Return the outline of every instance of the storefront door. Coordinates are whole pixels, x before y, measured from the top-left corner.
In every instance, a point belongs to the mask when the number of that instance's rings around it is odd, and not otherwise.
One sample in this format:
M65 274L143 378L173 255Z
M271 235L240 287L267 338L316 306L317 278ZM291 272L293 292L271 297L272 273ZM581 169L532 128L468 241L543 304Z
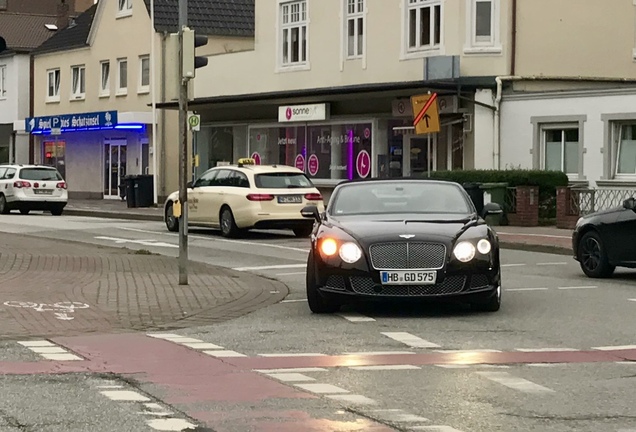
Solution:
M119 186L123 181L122 177L126 175L126 169L127 153L126 140L106 140L104 148L104 156L105 154L104 167L105 170L104 199L117 199L120 197Z
M402 173L404 177L426 177L429 170L432 172L436 169L436 152L437 138L436 134L431 134L430 139L426 136L404 135L403 140L402 163L403 168Z

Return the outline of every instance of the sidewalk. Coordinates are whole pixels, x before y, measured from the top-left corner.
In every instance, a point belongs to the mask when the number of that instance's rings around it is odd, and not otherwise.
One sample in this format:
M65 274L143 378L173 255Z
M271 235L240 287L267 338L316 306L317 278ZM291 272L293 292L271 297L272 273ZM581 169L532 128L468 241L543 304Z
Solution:
M501 244L505 248L536 251L570 255L572 251L571 240L572 230L553 227L531 227L497 226L495 229L499 235ZM126 202L118 200L70 200L65 210L65 214L71 215L123 219L158 221L163 221L163 206L146 208L127 208Z

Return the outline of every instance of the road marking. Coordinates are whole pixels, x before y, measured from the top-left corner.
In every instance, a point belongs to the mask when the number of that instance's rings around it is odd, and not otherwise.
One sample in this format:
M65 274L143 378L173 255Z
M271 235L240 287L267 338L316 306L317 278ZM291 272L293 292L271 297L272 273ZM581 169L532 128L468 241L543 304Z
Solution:
M615 364L630 365L636 365L636 361L619 361L614 363L617 363Z
M220 358L241 357L247 357L246 355L239 353L235 351L227 350L220 350L218 351L203 351L203 353L211 356Z
M307 302L307 299L292 299L288 300L284 300L280 302L282 303L286 303L303 302Z
M313 393L326 394L346 393L350 393L349 391L333 385L329 384L323 384L318 383L314 384L296 384L296 386L303 389Z
M506 289L504 290L508 292L519 291L544 291L549 289L547 288L515 288L511 289Z
M394 370L416 370L421 369L421 367L412 365L377 365L373 366L350 366L349 369L363 371L373 371Z
M558 287L559 290L567 290L584 289L592 289L599 288L596 286L573 286L569 287Z
M408 351L374 351L366 352L362 351L364 352L346 352L341 354L344 355L354 355L358 356L373 355L396 355L411 354L415 354L414 352Z
M528 265L524 263L521 263L517 264L502 264L499 266L504 267L517 267L524 266Z
M388 337L411 347L418 348L439 348L440 345L424 340L419 337L406 332L382 332L382 334Z
M636 302L636 298L632 299L628 299L628 301Z
M97 386L97 388L108 389L116 389L123 388L123 386L119 385L99 385L101 386Z
M285 373L300 372L298 373L307 372L319 372L328 371L328 369L322 368L313 368L293 368L271 369L255 369L254 371L267 374L274 373Z
M49 360L58 361L74 361L83 360L82 358L70 353L66 353L62 354L61 353L59 354L42 354L43 357Z
M53 347L31 347L30 349L34 352L40 354L63 354L68 352L64 349L60 347L55 346Z
M566 265L569 263L565 262L551 262L547 263L536 263L537 266L543 266L560 265Z
M181 344L189 348L202 350L205 349L211 350L218 349L223 349L223 347L211 343L201 342L195 342L193 343L185 343Z
M631 350L636 349L636 345L626 345L622 346L611 346L597 347L593 347L592 349L605 351L622 350Z
M527 366L536 367L554 367L559 366L566 365L566 363L529 363L525 365Z
M18 341L19 344L38 354L45 359L55 361L80 361L84 359L67 351L67 350L46 340L35 340L33 341Z
M95 239L115 242L117 244L124 244L129 243L142 245L152 247L178 248L179 246L174 244L161 242L154 240L155 239L141 240L127 239L114 237L102 236L96 236Z
M530 381L510 375L508 372L496 372L480 371L476 373L486 378L510 388L527 393L554 393L555 391L546 387L541 386Z
M109 390L105 391L101 391L100 393L114 401L123 401L146 402L151 400L137 392L127 390Z
M267 353L265 354L258 354L258 356L265 357L307 357L322 356L326 356L326 354L318 353Z
M473 350L434 350L434 352L445 353L496 353L503 352L499 350L487 349L475 349Z
M148 420L147 423L151 428L162 431L182 431L186 430L193 429L197 426L182 419L171 418L169 419L156 419Z
M278 380L285 382L296 382L315 381L315 379L300 373L267 373L267 375Z
M435 366L442 368L453 369L462 369L469 368L469 366L468 365L454 364L436 364Z
M303 272L299 272L285 273L281 273L274 275L277 276L290 276L301 275L305 275L306 273L304 270Z
M440 432L463 432L460 430L456 429L449 426L441 425L435 425L433 426L415 426L410 428L411 430L418 431Z
M552 235L542 234L520 233L513 233L499 232L496 234L504 235L525 236L538 237L555 238L559 238L571 240L571 237L565 236Z
M52 347L56 346L56 345L46 340L36 340L34 341L18 341L19 344L24 346L27 347Z
M297 268L305 268L307 264L288 264L286 265L276 265L268 266L248 267L244 267L234 268L231 270L244 272L247 271L270 270L278 269Z
M569 348L515 348L516 351L525 352L556 352L567 351L571 352L576 351L580 351L580 350Z
M84 309L89 308L89 304L78 302L69 302L43 303L16 301L11 300L4 302L4 305L12 307L32 309L38 312L47 312L51 311L57 319L66 321L73 320L74 316L69 316L68 313L75 312L76 309Z
M407 413L402 410L398 409L379 409L370 411L379 416L384 420L395 422L429 422L430 420L426 418Z
M180 335L169 333L148 333L147 336L160 339L171 339L185 337Z
M355 312L350 312L352 313L347 313L337 314L339 315L343 318L351 322L369 322L376 321L375 319Z
M348 402L353 404L366 405L373 405L378 403L371 399L361 395L327 395L328 398L344 402Z

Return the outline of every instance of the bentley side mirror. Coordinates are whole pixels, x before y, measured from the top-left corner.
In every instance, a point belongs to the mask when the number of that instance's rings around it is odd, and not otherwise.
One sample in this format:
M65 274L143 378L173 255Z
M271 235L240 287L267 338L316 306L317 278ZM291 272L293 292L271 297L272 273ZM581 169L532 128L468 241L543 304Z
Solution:
M634 211L636 211L636 198L632 197L627 199L623 202L623 208Z
M312 218L319 222L321 218L319 210L318 210L317 206L314 205L310 205L305 207L301 210L301 215L306 218Z
M191 188L189 189L193 188L193 183L194 182L191 181L187 182L186 186L188 187L186 188Z
M482 213L483 218L484 217L492 215L499 215L503 213L503 209L502 208L498 203L491 202L489 203L484 205Z

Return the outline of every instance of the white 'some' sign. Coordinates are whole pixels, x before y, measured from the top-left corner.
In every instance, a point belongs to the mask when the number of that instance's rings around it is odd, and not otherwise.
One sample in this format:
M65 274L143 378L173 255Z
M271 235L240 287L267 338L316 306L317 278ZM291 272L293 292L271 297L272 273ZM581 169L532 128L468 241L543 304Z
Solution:
M279 106L279 122L284 123L292 122L315 121L327 120L327 104L323 103L323 104L293 105Z

